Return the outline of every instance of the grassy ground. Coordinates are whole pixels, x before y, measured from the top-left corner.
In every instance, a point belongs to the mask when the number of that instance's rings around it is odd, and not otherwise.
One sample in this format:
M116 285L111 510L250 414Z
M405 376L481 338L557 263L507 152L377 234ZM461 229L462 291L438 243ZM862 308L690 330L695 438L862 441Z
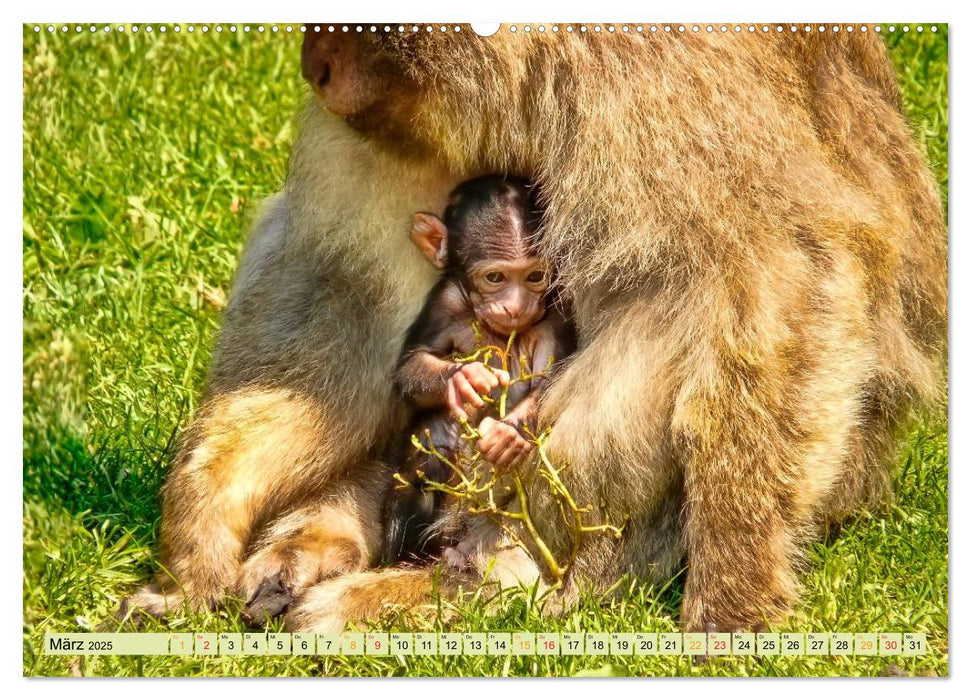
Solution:
M24 674L40 675L567 675L585 671L638 675L877 675L891 663L881 658L718 660L698 670L681 658L441 658L308 658L46 657L39 654L43 631L91 631L116 607L121 597L149 575L159 509L158 494L175 434L194 408L247 222L261 199L280 187L303 89L299 75L299 35L76 34L24 33L24 503L23 518ZM810 548L804 596L787 629L819 631L926 631L933 651L928 657L896 662L912 674L947 674L948 455L946 415L922 422L902 453L896 470L897 502L878 512L862 512L828 540ZM476 603L463 606L445 630L500 630L675 631L681 581L658 591L619 583L621 594L608 602L587 599L567 618L548 617L528 595L517 595L491 615ZM947 187L947 32L901 35L899 31L888 39L899 74L907 111L946 193ZM147 631L242 631L237 612L179 618Z

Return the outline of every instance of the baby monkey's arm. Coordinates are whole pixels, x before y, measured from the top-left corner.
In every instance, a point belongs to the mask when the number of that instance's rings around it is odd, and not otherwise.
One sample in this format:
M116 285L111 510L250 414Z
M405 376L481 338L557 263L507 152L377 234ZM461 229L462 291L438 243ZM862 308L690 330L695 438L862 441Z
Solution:
M558 370L564 360L576 350L575 329L557 305L551 305L544 320L532 329L538 336L527 371L534 376L530 381L530 391L506 416L506 422L522 430L527 429L535 433L539 402L549 385L551 376Z
M549 377L563 359L575 350L575 332L572 326L556 307L552 307L543 321L532 329L538 336L529 365L524 371L535 375L530 381L530 391L502 420L496 421L490 418L483 419L479 427L482 437L476 445L487 461L497 466L505 466L516 461L530 451L531 445L524 437L527 431L535 433L537 429L536 422L540 400L549 384Z
M508 374L493 370L482 363L456 363L444 358L452 352L466 350L475 346L475 339L472 327L473 316L455 282L446 277L433 289L416 321L409 330L401 357L394 376L396 389L401 396L419 408L433 408L446 405L458 419L468 419L464 403L479 409L485 405L482 396L488 394L497 387L508 385Z

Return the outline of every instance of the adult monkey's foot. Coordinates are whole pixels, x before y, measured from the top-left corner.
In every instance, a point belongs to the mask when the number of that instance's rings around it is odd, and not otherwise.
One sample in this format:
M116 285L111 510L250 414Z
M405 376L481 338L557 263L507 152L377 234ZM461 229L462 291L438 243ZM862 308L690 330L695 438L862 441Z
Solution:
M253 626L263 626L267 621L285 612L294 600L294 594L284 583L281 574L265 578L260 585L242 613L242 616L247 623Z

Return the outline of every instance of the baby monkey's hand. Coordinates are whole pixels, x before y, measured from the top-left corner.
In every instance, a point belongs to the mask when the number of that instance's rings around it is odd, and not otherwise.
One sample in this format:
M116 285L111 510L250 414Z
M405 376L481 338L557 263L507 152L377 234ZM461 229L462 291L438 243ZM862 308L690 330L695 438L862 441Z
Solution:
M468 420L468 415L464 407L466 403L477 409L485 405L482 395L487 395L499 386L509 386L509 374L502 370L494 369L480 362L474 362L462 365L448 380L446 391L446 405L454 416L459 420Z
M481 437L476 444L483 457L492 464L498 467L506 467L516 462L529 452L531 446L529 442L523 438L516 427L486 416L477 427Z

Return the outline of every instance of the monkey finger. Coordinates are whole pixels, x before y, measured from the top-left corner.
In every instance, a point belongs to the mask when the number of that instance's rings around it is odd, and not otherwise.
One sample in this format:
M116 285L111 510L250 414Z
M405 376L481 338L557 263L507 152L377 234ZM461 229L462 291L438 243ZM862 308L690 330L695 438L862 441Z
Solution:
M488 458L488 455L493 453L496 445L496 442L493 435L484 434L476 443L476 447L484 457Z
M446 400L446 405L449 409L451 413L457 420L462 421L468 420L468 416L464 408L464 403L454 384L450 382L447 387Z
M469 371L465 375L470 384L481 394L488 394L499 384L499 380L490 368L478 363L475 365L471 365Z
M519 446L519 459L523 458L530 454L532 450L532 445L528 442L524 440Z
M520 460L530 454L532 450L532 446L527 440L522 440L518 442L516 448L518 453L517 457L517 461Z
M494 451L491 445L486 444L481 440L476 443L476 448L479 452L482 459L483 459L487 462L492 463L492 458L494 454Z
M482 381L483 385L483 390L487 392L492 390L499 386L509 386L509 373L504 370L498 369L489 365L481 364L476 369L476 378Z
M478 447L481 443L480 451L487 451L496 449L496 447L502 445L502 436L494 429L483 432L480 427L480 433L481 437L477 444Z
M479 393L470 383L463 373L456 373L452 378L452 383L461 398L466 402L475 407L480 407L484 406L484 402Z
M510 376L508 372L504 370L487 366L497 380L499 385L503 387L507 387L510 382Z
M501 444L494 441L480 440L477 446L483 458L488 462L493 464L497 464L497 461L503 452L503 448Z
M511 445L511 449L515 452L512 462L518 462L531 451L531 444L520 435L517 433L514 440Z
M497 429L493 443L493 449L491 450L493 457L498 458L515 448L517 435L509 434L508 427L500 423Z
M522 455L520 448L517 444L513 443L505 448L496 458L493 463L499 466L508 466L516 462Z

